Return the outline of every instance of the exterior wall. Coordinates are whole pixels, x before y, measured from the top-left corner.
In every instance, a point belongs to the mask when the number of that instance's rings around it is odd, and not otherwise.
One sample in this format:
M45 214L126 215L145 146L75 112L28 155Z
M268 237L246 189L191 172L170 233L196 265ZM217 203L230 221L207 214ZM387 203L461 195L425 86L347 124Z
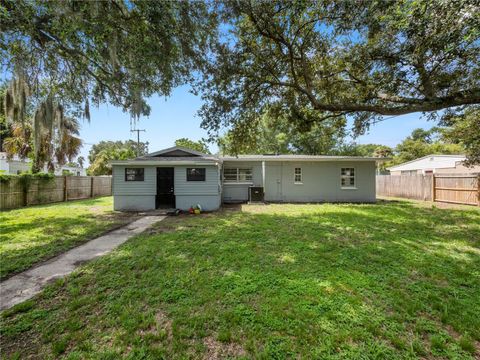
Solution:
M200 204L205 210L209 211L219 209L221 202L221 187L219 170L217 166L213 165L202 165L196 167L204 167L206 170L206 178L205 182L186 182L186 168L195 167L194 165L183 166L170 166L161 164L163 166L149 165L136 166L130 165L126 166L114 165L112 177L113 182L114 210L155 210L156 186L156 167L174 167L174 192L176 199L176 208L187 210L191 205ZM137 181L125 182L125 168L144 168L144 181Z
M375 185L375 162L272 162L266 163L265 196L265 201L280 202L376 202ZM340 173L342 167L351 167L355 168L356 178L356 189L342 189L340 181ZM302 184L294 184L294 167L302 167Z
M114 210L127 210L136 211L155 210L156 182L156 167L140 166L122 166L116 165L112 167L112 175L113 187L112 192L114 196ZM125 167L132 168L130 167L144 168L144 181L125 181Z
M467 167L459 162L458 162L455 167L445 168L428 169L406 170L414 172L418 175L423 175L425 171L432 170L434 174L439 174L437 175L444 174L480 174L480 166ZM390 175L395 175L393 176L402 175L408 175L404 169L403 173L399 170L393 170L395 171L390 171Z
M423 174L422 170L426 170L455 168L456 164L461 161L465 160L465 156L461 155L457 156L453 155L430 155L424 157L401 164L388 168L391 172L391 174L399 172L403 170L420 170L419 174Z
M225 161L223 164L223 168L252 168L252 181L245 183L233 183L223 182L223 202L243 202L248 201L248 190L250 186L263 186L262 177L262 161L247 161L243 162L233 161Z
M155 210L155 196L149 195L120 195L116 194L118 195L114 195L114 210L119 211L140 211Z
M176 208L183 210L187 210L193 205L200 204L203 210L208 211L217 210L221 205L221 183L219 167L212 165L208 166L202 165L197 167L205 168L206 177L204 182L188 182L186 179L186 168L196 167L192 165L186 166L175 166L174 179L174 186L176 198Z
M176 208L183 210L188 210L192 205L200 204L203 211L213 211L219 209L221 205L221 198L220 194L216 195L176 195Z
M195 165L189 165L187 166L175 166L174 175L174 187L175 195L219 195L221 185L218 167L214 165L207 166L203 165L193 166ZM189 182L186 179L186 168L195 168L193 167L205 168L206 177L204 183L203 181Z
M30 163L26 162L12 160L12 161L9 162L9 173L12 174L17 174L20 172L28 172L31 168Z
M436 169L435 173L438 174L480 174L480 165L478 165L471 167L467 167L461 163L457 163L455 168L440 169Z
M272 161L265 161L265 200L273 202L376 202L375 185L375 161L355 162L332 161L328 162L286 161L282 162ZM223 183L223 198L224 202L248 201L248 187L253 186L262 186L262 162L250 162L224 161L223 168L236 167L252 167L253 182L244 184ZM356 189L342 189L340 182L340 172L342 167L353 167L356 171ZM303 184L294 184L294 167L301 167Z

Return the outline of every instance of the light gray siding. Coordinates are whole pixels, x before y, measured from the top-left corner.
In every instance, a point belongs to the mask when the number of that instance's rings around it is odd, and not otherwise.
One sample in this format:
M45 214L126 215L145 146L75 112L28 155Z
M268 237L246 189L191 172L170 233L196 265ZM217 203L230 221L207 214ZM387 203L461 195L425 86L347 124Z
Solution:
M203 211L213 211L218 209L221 205L221 198L220 194L216 195L176 195L176 208L184 210L188 210L192 206L197 205L195 204L200 204Z
M240 184L224 182L223 187L223 198L224 202L243 202L248 201L248 190L250 186L263 186L262 179L262 162L260 161L245 162L231 161L225 161L222 168L252 168L252 183L244 183Z
M112 167L113 195L132 195L136 196L141 195L156 195L156 167L152 166L123 166L117 165ZM144 181L125 181L125 168L144 168Z
M113 184L114 206L114 210L125 210L138 211L151 210L155 209L156 183L156 177L157 167L174 167L174 192L176 199L176 207L183 210L187 210L191 205L200 204L204 210L209 211L219 209L221 201L221 188L219 168L215 165L183 166L157 166L153 165L135 166L125 166L115 165L113 168ZM201 167L206 169L206 181L186 181L186 169L192 167ZM144 181L125 181L125 167L129 168L133 167L144 168Z
M114 210L119 211L146 211L155 209L155 196L149 195L114 195Z
M373 162L272 162L266 163L265 196L265 201L304 202L375 202L375 163ZM355 189L342 189L341 184L341 167L354 167L356 175L356 184ZM294 169L299 166L302 170L302 184L295 184L294 179Z
M197 167L206 169L205 181L198 181L188 182L186 176L186 169L191 168L196 166L175 166L175 184L176 208L184 210L188 210L193 205L200 204L203 210L208 211L217 210L221 204L221 187L219 167L215 165L202 166L197 166Z
M202 166L175 166L174 181L175 195L219 195L221 191L220 186L220 181L218 167L213 165L209 166L200 165ZM205 181L194 181L188 182L186 179L186 168L194 168L192 167L205 168L206 170L206 177Z

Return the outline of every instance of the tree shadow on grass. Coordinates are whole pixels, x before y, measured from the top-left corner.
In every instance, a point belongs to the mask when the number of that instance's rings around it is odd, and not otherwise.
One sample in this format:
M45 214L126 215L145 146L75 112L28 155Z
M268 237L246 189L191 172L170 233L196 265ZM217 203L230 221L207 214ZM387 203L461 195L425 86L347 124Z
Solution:
M78 273L44 292L33 307L21 312L7 314L1 346L9 353L25 338L34 338L41 328L47 335L29 351L44 351L48 354L60 338L80 357L111 355L123 356L141 353L169 358L198 357L205 352L202 339L213 336L224 342L240 344L249 356L270 358L307 357L374 357L471 356L459 346L459 336L466 334L476 340L480 339L479 305L480 279L472 270L480 268L479 241L479 214L416 207L406 204L387 205L300 206L285 210L280 206L265 207L263 212L226 212L204 216L188 216L166 220L157 226L173 226L174 231L143 234L131 240L111 254L86 265ZM157 323L158 313L168 316L170 327L166 330ZM91 337L96 347L89 347Z

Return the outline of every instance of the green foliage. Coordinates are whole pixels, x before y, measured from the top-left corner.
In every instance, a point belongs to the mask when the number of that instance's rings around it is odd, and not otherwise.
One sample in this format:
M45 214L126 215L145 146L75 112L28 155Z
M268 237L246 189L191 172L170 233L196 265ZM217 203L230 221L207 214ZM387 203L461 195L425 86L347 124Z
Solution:
M239 126L234 128L217 141L221 153L230 155L241 154L305 154L312 155L333 153L343 141L346 134L345 127L347 121L343 118L331 119L320 123L315 121L315 113L304 111L304 121L292 122L293 113L273 108L268 110L254 122L254 126L243 127Z
M461 145L465 149L464 151L467 156L467 165L480 164L480 107L471 107L459 114L448 114L442 118L442 125L447 126L442 132L443 137L450 142Z
M97 144L93 145L89 152L88 158L90 163L90 165L87 171L89 175L97 176L100 175L112 175L112 169L109 162L113 160L125 160L137 157L137 149L140 156L144 155L148 153L148 142L140 142L140 147L138 150L137 142L131 140L126 141L102 141Z
M193 71L200 68L207 53L210 39L216 35L216 19L208 13L208 5L198 1L88 1L84 2L7 0L0 4L0 56L4 61L7 74L22 75L26 80L30 91L39 104L47 104L50 98L64 105L76 115L90 118L89 103L109 102L131 112L133 119L150 112L144 98L154 94L169 95L173 88L189 80Z
M464 148L461 144L457 144L446 142L444 137L442 135L442 130L438 128L434 128L428 132L422 129L416 129L412 131L412 134L395 147L395 156L393 160L389 165L393 165L409 161L432 154L464 154Z
M52 173L30 173L27 172L16 175L17 174L0 174L0 182L8 182L12 179L20 179L20 181L27 190L32 180L36 180L36 179L48 182L48 181L52 181L55 177Z
M480 278L471 271L480 267L480 212L475 207L458 209L441 209L412 202L394 201L375 204L280 204L242 207L242 211L227 211L197 216L169 217L145 232L131 239L113 252L85 265L63 281L49 286L28 307L8 310L0 320L2 355L8 359L13 352L20 352L23 357L54 358L53 345L68 337L69 342L63 356L67 358L122 358L128 353L131 358L159 359L212 358L214 351L217 358L268 359L411 359L422 358L475 359L470 346L480 339L480 305L478 298ZM456 339L456 334L470 334L462 349ZM64 211L62 217L76 212Z
M208 146L204 140L194 141L187 138L181 138L176 140L175 141L175 146L179 146L194 150L205 154L210 154L210 149L209 151Z
M220 9L228 30L222 44L214 48L213 64L206 69L206 77L197 84L205 102L200 112L203 120L202 126L215 135L221 127L256 129L256 117L272 106L284 107L297 116L290 118L290 122L302 121L305 111L318 113L317 122L336 117L350 116L355 119L355 134L361 134L383 115L398 115L419 112L435 115L437 111L458 106L480 103L480 53L478 7L469 1L428 1L298 1L282 2L260 1L226 1ZM243 131L234 132L240 142L249 140L242 137Z

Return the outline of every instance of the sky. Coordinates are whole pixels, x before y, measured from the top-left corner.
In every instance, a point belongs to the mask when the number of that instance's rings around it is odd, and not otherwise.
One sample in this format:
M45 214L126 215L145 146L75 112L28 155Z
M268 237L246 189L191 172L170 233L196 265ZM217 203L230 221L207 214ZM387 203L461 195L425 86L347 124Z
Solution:
M147 132L140 132L140 140L149 142L150 153L174 145L174 140L185 137L194 140L199 140L207 136L207 132L200 127L201 119L196 115L202 104L201 98L190 93L188 85L178 88L172 92L171 96L167 98L155 96L147 100L151 108L151 113L149 117L142 117L136 125L138 129L145 129ZM81 134L84 144L80 155L86 159L88 164L88 153L92 145L103 140L126 140L131 139L136 140L136 133L131 133L130 115L117 108L110 105L102 105L98 108L91 106L91 122L81 120ZM355 139L357 143L364 144L369 143L384 144L392 147L398 144L416 128L430 129L434 124L423 119L420 113L414 113L385 120L371 127L368 133ZM208 145L213 153L217 151L216 145Z

